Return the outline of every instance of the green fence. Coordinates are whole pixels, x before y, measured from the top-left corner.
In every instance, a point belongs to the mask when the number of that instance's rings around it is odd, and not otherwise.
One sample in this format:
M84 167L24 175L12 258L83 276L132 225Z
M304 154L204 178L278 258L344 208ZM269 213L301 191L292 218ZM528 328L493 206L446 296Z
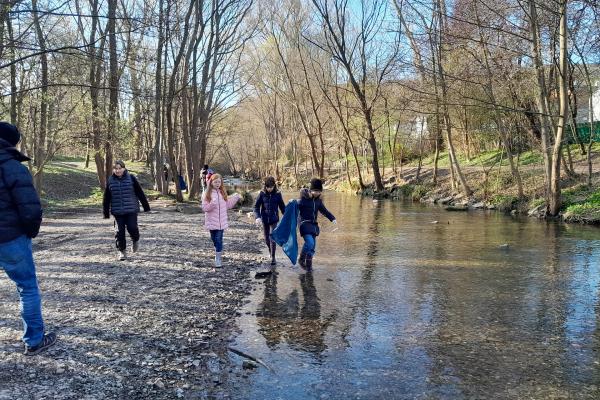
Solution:
M576 130L580 139L585 143L588 143L590 138L590 123L580 123L576 125ZM593 125L593 142L600 142L600 121L595 121ZM572 134L572 129L570 126L568 132L568 137L567 139L569 143L574 143L575 141Z

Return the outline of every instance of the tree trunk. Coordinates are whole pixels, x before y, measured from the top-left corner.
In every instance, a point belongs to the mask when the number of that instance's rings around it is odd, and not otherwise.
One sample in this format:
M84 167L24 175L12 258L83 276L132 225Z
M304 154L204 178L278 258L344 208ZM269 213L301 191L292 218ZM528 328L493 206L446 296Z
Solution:
M33 17L37 38L41 53L40 59L41 75L41 89L40 112L39 130L37 135L34 156L35 171L33 176L34 186L39 194L42 190L43 167L46 161L46 140L48 124L48 60L46 50L46 46L45 37L39 20L37 0L32 0Z
M550 122L546 82L541 50L541 44L537 11L535 0L528 0L530 29L532 40L532 53L537 77L536 96L536 100L539 112L541 144L545 170L545 185L547 212L552 215L551 210L556 208L556 202L553 198L553 190L551 187L554 166L551 160L550 147L550 140L551 122Z
M164 0L159 0L158 6L159 8L159 16L158 35L156 57L155 86L155 94L154 135L155 135L153 156L155 176L155 189L164 194L166 193L166 184L163 173L163 158L162 154L163 142L162 125L161 121L162 101L162 75L163 49L165 37L164 26L165 15L164 10Z
M116 16L117 0L108 0L108 27L109 49L109 110L107 136L105 143L105 177L108 179L112 172L113 158L112 141L117 129L119 80L118 69L117 44L116 31Z
M567 73L568 74L567 62L568 58L567 51L567 0L561 0L559 8L560 21L559 30L559 110L556 133L552 155L550 190L548 209L549 214L553 216L558 215L561 205L560 166L560 161L563 135L567 118L568 106Z

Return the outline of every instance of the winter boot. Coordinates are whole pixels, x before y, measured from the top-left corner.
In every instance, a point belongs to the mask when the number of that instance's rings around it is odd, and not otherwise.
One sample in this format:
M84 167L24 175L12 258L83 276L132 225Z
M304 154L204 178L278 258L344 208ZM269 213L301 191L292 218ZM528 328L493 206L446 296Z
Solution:
M313 259L313 255L308 255L307 253L305 263L305 269L307 272L311 272L312 270Z
M132 248L132 250L135 254L139 249L139 240L137 241L133 241Z
M303 252L301 252L298 262L300 266L302 269L306 269L306 262L307 254Z
M215 268L221 268L222 266L222 252L216 252L215 255Z
M273 241L273 243L271 243L270 254L271 252L271 260L270 264L271 266L275 266L276 264L276 260L275 256L276 250L276 245Z

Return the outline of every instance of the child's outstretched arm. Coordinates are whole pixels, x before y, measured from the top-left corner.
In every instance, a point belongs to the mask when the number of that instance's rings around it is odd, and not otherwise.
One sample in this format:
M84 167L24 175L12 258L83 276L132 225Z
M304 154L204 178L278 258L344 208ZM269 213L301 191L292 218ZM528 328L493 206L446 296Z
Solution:
M237 193L236 193L229 197L228 198L226 202L227 206L228 210L229 209L233 208L240 199L242 197Z
M319 210L323 216L324 215L327 218L332 222L336 220L335 216L330 212L327 209L322 202L319 207Z

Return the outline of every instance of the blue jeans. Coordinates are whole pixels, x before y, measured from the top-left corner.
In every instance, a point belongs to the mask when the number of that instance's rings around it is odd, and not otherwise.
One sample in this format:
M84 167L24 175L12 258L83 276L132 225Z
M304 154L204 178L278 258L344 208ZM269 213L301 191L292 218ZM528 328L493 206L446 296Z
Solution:
M211 239L212 239L215 249L216 252L222 252L223 248L223 235L224 231L222 230L210 230Z
M0 244L0 268L3 268L11 280L16 284L21 304L21 312L24 328L23 340L28 347L33 347L41 343L44 333L44 326L41 309L41 298L36 277L35 265L32 254L31 241L32 240L23 235L13 240Z
M312 256L315 254L316 244L316 237L312 235L308 234L303 236L304 242L304 244L302 248L302 252Z

